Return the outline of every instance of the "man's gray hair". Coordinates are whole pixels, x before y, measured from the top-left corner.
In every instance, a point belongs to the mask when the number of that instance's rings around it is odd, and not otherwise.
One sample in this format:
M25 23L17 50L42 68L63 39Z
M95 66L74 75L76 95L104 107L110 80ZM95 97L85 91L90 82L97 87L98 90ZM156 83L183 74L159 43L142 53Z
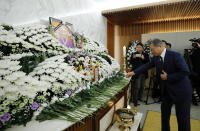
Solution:
M153 44L155 46L164 46L162 41L160 39L156 38L152 40L150 40L150 44Z

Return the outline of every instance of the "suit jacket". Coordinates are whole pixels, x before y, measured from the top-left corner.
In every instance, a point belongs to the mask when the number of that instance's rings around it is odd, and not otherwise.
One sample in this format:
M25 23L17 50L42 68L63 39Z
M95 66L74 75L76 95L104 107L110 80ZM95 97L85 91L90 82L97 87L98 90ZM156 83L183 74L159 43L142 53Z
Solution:
M130 61L132 65L132 70L133 70L149 62L149 55L146 53L142 52L143 56L144 54L144 59L138 58L140 57L133 58L133 55L138 54L139 54L139 52L136 52L132 53L131 57L131 61ZM133 76L132 79L136 79L140 76L137 74ZM148 75L148 72L146 71L141 74L144 74L147 79Z
M161 74L163 67L163 69L167 74L167 80L160 80L161 92L162 97L163 95L163 99L165 99L169 98L175 103L177 103L182 102L187 100L191 100L192 96L192 88L188 76L190 73L188 66L185 61L181 54L175 51L170 50L166 50L165 59L164 57L164 62L163 66L161 66L161 62L159 56L154 56L151 60L151 61L144 65L134 70L135 75L136 74L139 74L143 72L145 70L147 70L153 67L156 67L158 73ZM167 95L167 96L165 95L166 93Z

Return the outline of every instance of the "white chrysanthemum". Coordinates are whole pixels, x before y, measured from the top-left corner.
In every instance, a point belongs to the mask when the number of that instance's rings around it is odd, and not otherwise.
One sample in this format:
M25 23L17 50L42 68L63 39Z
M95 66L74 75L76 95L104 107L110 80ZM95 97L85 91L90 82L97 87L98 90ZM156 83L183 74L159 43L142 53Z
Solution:
M12 72L8 70L4 70L0 69L0 76L3 75L3 76L8 75Z
M59 73L59 74L63 72L63 70L59 68L55 69L55 72Z
M2 69L4 69L9 68L9 64L10 60L0 60L0 64L1 62L0 67Z
M31 76L34 76L38 73L34 71L28 74Z
M85 57L81 57L77 60L82 61L86 60L83 58Z
M20 79L19 79L15 81L14 81L17 86L21 86L24 85L25 81L22 79L24 78Z
M51 64L49 64L53 62L46 62L45 62L43 66L44 69L49 69L51 66Z
M34 87L29 88L27 87L23 88L20 89L20 94L24 96L28 96L30 98L34 99L36 95L36 92L34 91Z
M23 35L21 35L18 37L24 40L27 39L27 36Z
M40 82L39 80L38 82L38 78L37 80L34 76L34 79L33 77L31 82L30 80L30 84L34 86L38 86Z
M64 59L59 59L56 61L60 63L64 62Z
M68 64L64 63L61 63L59 66L59 68L64 69L68 68Z
M15 92L6 92L5 95L7 98L7 99L12 100L14 100L12 101L19 99L17 98L18 94Z
M50 75L56 78L60 77L59 76L59 73L55 73L57 72L53 73Z
M55 82L54 81L53 86L58 87L62 87L64 85L58 82ZM66 86L66 85L65 84L65 86Z
M25 80L23 81L27 83L31 83L31 82L33 78L30 76L24 76L26 77L21 78L23 77L19 78Z
M7 57L3 57L6 58L14 60L17 60L23 57L21 54L11 54L11 55Z
M4 95L5 95L4 89L0 88L0 97Z
M46 69L46 71L45 72L49 74L55 73L54 72L54 70L52 69Z
M43 74L45 71L45 69L42 69L38 71L37 74Z
M56 78L54 77L43 75L39 78L44 81L55 82L56 80Z
M18 79L18 78L11 74L12 75L9 75L5 76L5 80L13 82Z
M50 101L51 104L55 103L58 99L59 98L54 96L52 99L51 103Z
M9 70L13 71L17 71L22 67L18 65L19 66L13 66L9 67Z
M16 92L20 89L15 85L9 84L11 85L9 85L5 88L4 89L5 92Z
M19 72L15 72L11 74L17 78L24 77L25 75L25 73L24 72L18 71Z
M52 86L50 82L42 81L39 83L39 87L47 88L48 89L52 87L50 86Z

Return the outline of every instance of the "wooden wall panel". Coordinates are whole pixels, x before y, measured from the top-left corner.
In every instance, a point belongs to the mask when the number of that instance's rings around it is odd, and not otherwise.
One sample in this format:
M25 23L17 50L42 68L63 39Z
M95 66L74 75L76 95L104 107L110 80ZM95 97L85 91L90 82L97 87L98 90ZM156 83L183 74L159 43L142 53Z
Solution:
M113 41L113 44L108 44L108 48L109 52L110 54L110 52L114 54L114 52L113 50L117 48L114 48L115 44L114 43L116 43L120 44L118 47L117 52L121 58L117 58L121 66L121 70L123 67L123 55L122 47L125 45L127 48L129 41L133 40L137 40L141 41L141 35L144 34L158 33L171 32L176 32L195 31L199 31L200 29L200 18L195 19L183 18L185 19L175 20L167 20L154 22L148 23L127 24L124 24L118 25L118 32L116 35L114 32L113 35L115 34L115 36L113 36L113 40L114 39L119 41ZM109 24L108 26L111 26L111 29L115 32L116 29L114 28L115 26ZM112 38L111 36L109 35L113 34L111 33L107 36Z
M119 24L130 24L141 23L143 22L148 23L158 21L162 21L172 19L177 20L185 18L200 18L200 0L168 0L162 2L143 5L141 6L132 6L121 8L106 10L102 11L102 15L103 15L109 19L112 23Z
M108 52L110 56L114 57L114 24L113 24L108 21L107 22L107 46Z

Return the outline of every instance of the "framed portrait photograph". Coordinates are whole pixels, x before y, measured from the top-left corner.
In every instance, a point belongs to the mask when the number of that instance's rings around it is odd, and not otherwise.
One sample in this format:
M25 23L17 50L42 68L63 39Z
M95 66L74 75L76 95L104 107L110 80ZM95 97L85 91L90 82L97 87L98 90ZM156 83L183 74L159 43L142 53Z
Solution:
M74 29L73 28L73 24L66 22L65 23L65 27L66 25L67 29L68 27L71 32L73 35Z
M54 37L58 39L60 43L69 48L73 48L74 46L74 40L72 31L67 26L63 24L61 24L55 29L54 33Z
M52 27L53 31L54 31L62 24L62 20L51 17L49 17L49 23Z

